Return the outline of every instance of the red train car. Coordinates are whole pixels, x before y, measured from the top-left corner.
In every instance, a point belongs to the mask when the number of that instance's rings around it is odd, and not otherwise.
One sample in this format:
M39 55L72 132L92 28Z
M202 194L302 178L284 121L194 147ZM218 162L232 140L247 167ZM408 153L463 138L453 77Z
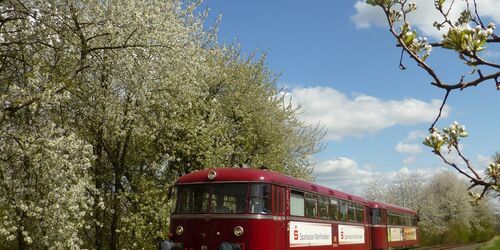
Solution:
M245 168L222 168L199 171L182 176L175 184L173 210L170 223L170 240L162 243L162 250L202 250L229 249L264 250L268 249L323 250L329 249L348 250L412 248L418 244L416 225L399 225L403 217L405 222L407 217L416 222L414 211L386 204L368 201L361 197L341 192L312 183L270 171Z
M369 204L371 210L372 238L373 250L394 249L407 249L418 246L419 241L418 228L418 217L415 211L405 208L379 202L370 201Z

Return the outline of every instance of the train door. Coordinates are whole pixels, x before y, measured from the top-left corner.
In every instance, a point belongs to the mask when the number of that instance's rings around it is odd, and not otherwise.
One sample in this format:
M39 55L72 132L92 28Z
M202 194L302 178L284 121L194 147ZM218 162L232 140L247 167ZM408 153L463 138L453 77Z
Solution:
M363 216L363 221L365 225L365 233L366 241L368 245L368 249L374 249L373 245L372 234L372 228L370 225L372 221L371 213L371 209L368 207L364 207L363 205L363 212L364 218Z
M286 188L279 186L273 186L273 215L275 223L276 247L277 250L282 250L286 248L287 244L287 233L286 229L285 208L285 194Z

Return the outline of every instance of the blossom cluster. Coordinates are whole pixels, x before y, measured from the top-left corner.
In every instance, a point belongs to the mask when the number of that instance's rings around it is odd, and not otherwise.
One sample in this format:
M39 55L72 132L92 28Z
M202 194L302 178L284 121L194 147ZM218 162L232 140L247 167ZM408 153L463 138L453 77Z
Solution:
M462 54L469 56L475 55L476 53L481 51L485 49L484 45L486 42L488 37L493 34L495 27L494 23L490 23L486 29L479 25L474 28L469 27L465 25L458 27L450 28L446 34L443 34L443 38L442 42L444 48L452 49Z
M435 151L439 152L441 147L446 144L448 145L448 149L455 146L458 146L459 139L468 136L468 132L466 131L465 126L461 125L455 121L447 128L445 128L441 131L434 129L431 134L424 139L423 144L430 147Z
M400 29L401 29L399 37L402 43L412 52L416 55L420 57L424 62L432 51L432 46L428 42L426 37L418 37L415 30L412 31L409 23L405 22Z

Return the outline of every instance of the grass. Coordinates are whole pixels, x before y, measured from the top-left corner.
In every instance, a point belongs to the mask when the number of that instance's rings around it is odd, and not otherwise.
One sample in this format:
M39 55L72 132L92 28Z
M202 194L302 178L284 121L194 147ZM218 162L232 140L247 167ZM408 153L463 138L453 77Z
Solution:
M500 236L496 236L491 240L487 242L483 245L476 250L499 250L500 248Z

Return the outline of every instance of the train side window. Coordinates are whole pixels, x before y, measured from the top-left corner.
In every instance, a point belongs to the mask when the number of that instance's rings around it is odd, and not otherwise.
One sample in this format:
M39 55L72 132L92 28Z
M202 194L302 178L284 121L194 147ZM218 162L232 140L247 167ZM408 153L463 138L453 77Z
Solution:
M339 210L339 201L336 199L332 199L330 200L330 204L329 211L330 219L334 220L338 220L340 219Z
M397 225L401 225L401 216L398 214L396 214L395 217L395 224Z
M305 193L293 190L292 190L290 194L290 215L295 216L304 216L305 212L304 203L304 194Z
M306 193L305 196L305 215L308 217L316 217L318 213L317 214L317 209L318 205L317 195L309 193Z
M387 213L387 224L390 225L394 225L395 221L394 222L394 217L392 213Z
M372 209L372 224L377 225L377 224L381 224L381 214L379 209Z
M350 222L354 222L356 221L355 214L356 210L355 209L355 205L353 203L349 202L348 203L348 219Z
M361 205L356 204L355 207L356 205L356 222L360 222L360 223L364 222L364 207Z
M271 193L270 188L271 188L269 184L252 184L251 186L250 197L250 213L255 213L266 214L270 213L271 209Z
M393 225L403 225L403 223L401 215L397 213L388 213L388 224Z
M342 221L346 221L347 219L347 210L348 210L347 206L347 202L341 200L340 203L340 218Z
M329 198L324 196L319 196L318 205L318 216L321 218L328 219L329 217L328 209L329 205Z

